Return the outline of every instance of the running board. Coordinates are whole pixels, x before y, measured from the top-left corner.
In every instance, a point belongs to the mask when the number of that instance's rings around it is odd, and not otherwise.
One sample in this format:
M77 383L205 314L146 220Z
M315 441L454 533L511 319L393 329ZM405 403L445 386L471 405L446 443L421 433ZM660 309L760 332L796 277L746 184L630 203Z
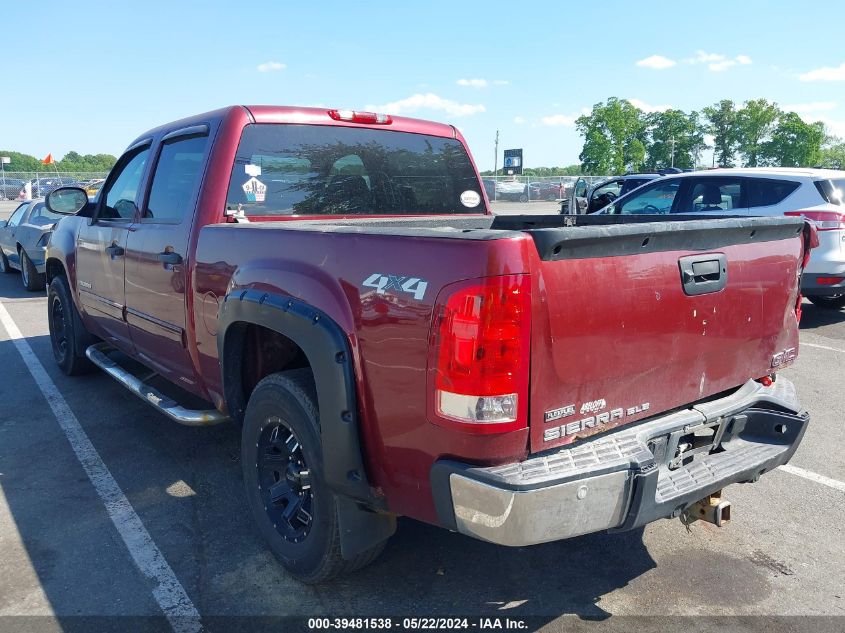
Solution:
M131 392L176 422L188 426L208 426L218 424L229 420L228 416L215 409L203 410L188 409L179 405L176 401L160 392L147 384L114 361L108 355L109 350L114 352L115 348L106 343L98 343L86 348L86 355L90 361L108 374Z

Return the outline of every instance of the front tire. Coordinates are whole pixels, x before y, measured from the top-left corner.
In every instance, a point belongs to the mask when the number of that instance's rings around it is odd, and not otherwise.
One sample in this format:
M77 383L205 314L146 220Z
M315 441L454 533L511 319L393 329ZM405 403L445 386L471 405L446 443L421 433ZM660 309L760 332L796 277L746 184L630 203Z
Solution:
M45 274L39 273L27 254L25 250L21 249L19 254L21 265L21 277L24 287L29 291L36 291L45 289Z
M48 292L48 322L52 348L55 361L61 370L68 375L77 375L92 371L93 365L84 354L87 347L96 342L95 338L87 332L73 303L67 281L64 276L57 276L52 280Z
M815 305L821 308L837 310L845 307L845 294L829 296L808 296L807 298Z
M7 257L4 253L0 252L0 274L11 273L12 271L9 264Z
M247 501L258 528L273 553L289 573L303 582L311 584L326 581L364 566L376 558L384 546L384 542L347 561L341 555L337 499L322 479L322 454L319 431L319 417L314 379L309 369L299 369L272 374L260 381L249 398L242 430L241 455L242 469Z

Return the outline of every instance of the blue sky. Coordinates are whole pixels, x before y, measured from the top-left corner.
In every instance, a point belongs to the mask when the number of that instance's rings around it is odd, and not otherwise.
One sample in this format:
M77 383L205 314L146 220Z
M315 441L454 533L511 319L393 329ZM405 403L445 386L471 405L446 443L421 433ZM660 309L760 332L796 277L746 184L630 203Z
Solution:
M500 130L499 165L502 149L523 147L527 167L576 163L581 143L572 123L585 109L610 96L627 97L643 108L699 109L724 97L741 101L761 96L793 108L809 120L825 120L830 130L845 138L845 48L842 44L845 2L756 1L563 3L559 2L366 2L176 1L99 2L39 0L35 3L4 0L2 10L3 31L2 42L7 87L21 86L21 95L8 90L0 108L0 147L42 156L51 151L56 158L70 150L119 154L132 138L156 124L232 103L265 103L378 109L453 123L462 130L481 169L492 168L494 135Z

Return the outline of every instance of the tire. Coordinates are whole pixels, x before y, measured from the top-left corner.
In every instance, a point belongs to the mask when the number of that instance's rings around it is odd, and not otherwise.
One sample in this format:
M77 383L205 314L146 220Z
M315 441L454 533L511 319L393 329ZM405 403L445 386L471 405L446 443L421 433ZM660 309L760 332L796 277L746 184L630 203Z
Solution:
M529 202L529 199L527 195L525 194L521 194L518 199L520 203L524 203Z
M0 274L7 273L11 273L13 269L11 269L7 258L4 253L0 252Z
M837 310L845 307L845 294L829 296L806 296L814 305L824 309L833 309Z
M85 354L86 348L98 341L85 328L72 300L67 280L64 276L57 276L51 281L48 293L48 323L54 358L60 369L67 375L78 375L91 371L94 367Z
M21 249L19 254L21 265L21 277L24 287L29 291L36 291L45 289L45 274L39 273L27 254L25 250Z
M322 451L320 446L319 419L314 381L310 369L298 369L269 375L259 382L249 399L242 430L241 455L242 469L247 501L259 531L274 554L289 573L304 583L317 584L356 570L372 562L384 550L384 542L349 560L342 558L336 497L322 479Z

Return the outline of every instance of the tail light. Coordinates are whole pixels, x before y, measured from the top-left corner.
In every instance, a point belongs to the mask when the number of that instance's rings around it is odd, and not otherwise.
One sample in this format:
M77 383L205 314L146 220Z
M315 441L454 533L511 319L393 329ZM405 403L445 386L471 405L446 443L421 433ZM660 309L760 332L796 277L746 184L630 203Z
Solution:
M433 396L433 422L475 433L499 433L526 427L530 347L530 276L520 274L477 279L450 285L443 289L438 297L432 332L432 354L429 360L429 382Z
M808 220L810 220L818 231L841 230L845 230L845 213L834 211L820 211L802 210L800 211L789 211L784 214L788 216L802 216Z
M364 112L348 110L338 110L334 109L328 111L329 116L335 120L357 123L371 124L390 125L392 122L392 118L390 115L368 112Z

